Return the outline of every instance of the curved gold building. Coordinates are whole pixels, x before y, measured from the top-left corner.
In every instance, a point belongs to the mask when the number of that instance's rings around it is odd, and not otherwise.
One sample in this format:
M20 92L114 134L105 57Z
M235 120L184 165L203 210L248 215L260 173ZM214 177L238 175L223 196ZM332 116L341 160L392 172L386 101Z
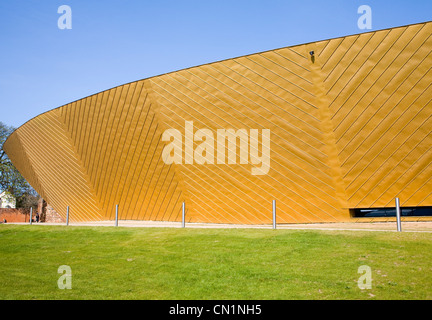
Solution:
M183 200L186 204L187 222L237 223L252 224L272 222L272 199L277 201L277 223L296 223L354 221L349 209L394 207L394 197L399 197L404 207L432 207L432 22L418 24L337 38L268 51L190 68L130 83L98 93L39 115L18 128L6 141L4 149L17 168L38 193L61 215L65 216L67 205L71 208L70 221L114 220L115 205L119 204L120 219L180 221Z

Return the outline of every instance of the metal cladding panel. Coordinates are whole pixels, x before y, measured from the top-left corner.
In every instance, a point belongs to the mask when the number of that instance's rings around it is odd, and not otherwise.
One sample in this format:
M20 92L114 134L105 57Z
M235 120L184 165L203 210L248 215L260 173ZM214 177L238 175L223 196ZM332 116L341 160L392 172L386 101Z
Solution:
M42 114L17 129L5 143L4 149L25 178L64 217L67 205L71 206L71 221L82 221L114 219L115 205L119 203L121 219L181 221L181 202L186 201L188 222L234 223L255 224L272 222L272 200L277 200L277 223L337 222L350 220L349 208L391 207L395 197L400 197L402 206L432 206L432 126L431 113L432 23L428 22L279 49L194 67L123 85L88 97Z
M303 55L290 48L274 51L281 64L271 63L264 53L185 70L150 79L154 100L157 104L157 114L164 129L175 128L181 132L185 131L185 120L192 121L195 130L205 128L215 133L221 128L238 130L271 129L271 169L266 175L251 175L252 165L227 164L211 165L181 165L176 167L190 197L189 206L195 212L210 212L222 222L258 223L271 222L271 199L277 199L278 221L288 223L310 221L338 221L343 215L336 193L335 183L329 161L323 136L321 115L316 105L317 100L309 65L298 70L298 64L308 62L306 47L294 48L301 51ZM296 65L295 71L303 80L296 83L285 80L292 78L291 63ZM263 66L259 63L270 65L272 69Z
M320 55L328 62L322 66L322 72L326 77L323 83L327 93L342 172L349 208L381 207L394 206L394 197L400 197L402 206L430 206L432 202L431 158L431 121L432 107L431 103L432 31L432 22L410 26L381 31L344 38L338 47L332 47L325 44Z
M103 218L93 191L88 182L88 177L71 140L68 133L60 119L61 109L57 109L40 116L27 123L12 135L10 143L11 147L6 150L17 168L40 194L48 202L57 210L61 216L66 217L66 209L68 205L73 206L75 221L83 221Z

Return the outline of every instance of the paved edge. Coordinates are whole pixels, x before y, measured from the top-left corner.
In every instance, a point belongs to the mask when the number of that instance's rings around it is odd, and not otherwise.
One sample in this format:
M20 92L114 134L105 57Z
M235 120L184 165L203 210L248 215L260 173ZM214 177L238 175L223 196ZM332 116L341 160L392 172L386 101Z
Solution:
M276 229L282 230L307 230L358 231L384 231L397 232L396 222L374 222L360 223L347 222L345 223L323 223L301 224L277 224ZM119 220L118 227L132 227L155 228L182 228L181 222L144 221ZM238 229L271 229L274 227L270 224L254 225L224 224L194 223L186 223L184 228L201 228ZM402 222L402 232L432 232L432 222L428 221L414 222ZM69 223L69 226L84 226L95 227L100 226L111 227L115 227L115 221L99 221L95 222L75 223ZM34 223L31 225L61 226L65 226L65 223ZM7 223L18 225L29 225L29 223Z

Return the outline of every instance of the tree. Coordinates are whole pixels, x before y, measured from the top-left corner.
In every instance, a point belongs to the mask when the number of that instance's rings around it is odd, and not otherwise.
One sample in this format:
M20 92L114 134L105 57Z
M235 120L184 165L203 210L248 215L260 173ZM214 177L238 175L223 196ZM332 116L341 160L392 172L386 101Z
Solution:
M0 190L6 191L12 195L17 199L17 207L26 207L37 205L37 200L39 197L36 192L22 176L12 163L3 149L3 145L8 137L15 129L14 127L8 126L1 122L0 123L0 147L1 145L0 154Z

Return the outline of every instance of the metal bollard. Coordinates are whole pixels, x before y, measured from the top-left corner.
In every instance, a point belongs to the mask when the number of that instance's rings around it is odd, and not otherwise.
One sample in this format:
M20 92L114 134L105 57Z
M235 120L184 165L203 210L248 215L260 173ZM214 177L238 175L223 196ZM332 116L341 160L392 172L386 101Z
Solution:
M117 203L116 207L115 216L115 225L117 228L118 224L118 206L119 206Z
M396 209L397 226L397 231L399 232L403 231L401 229L401 214L399 198L397 198L395 199Z
M32 215L33 209L31 206L30 211L30 225L32 225Z
M183 202L182 205L182 228L185 228L185 202Z
M276 229L276 200L272 200L273 212L273 229Z
M66 222L66 226L70 225L69 224L69 206L67 206L67 211Z

